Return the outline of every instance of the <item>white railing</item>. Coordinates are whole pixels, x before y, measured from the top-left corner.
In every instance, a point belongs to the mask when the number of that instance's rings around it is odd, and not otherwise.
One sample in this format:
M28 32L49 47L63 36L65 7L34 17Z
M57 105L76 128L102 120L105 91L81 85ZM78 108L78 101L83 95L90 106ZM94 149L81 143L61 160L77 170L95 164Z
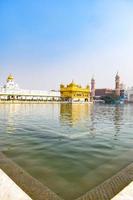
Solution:
M37 96L52 97L60 97L60 92L52 91L48 91L34 90L23 90L25 89L17 90L11 90L5 89L7 90L3 89L0 89L0 95L14 95L29 96Z

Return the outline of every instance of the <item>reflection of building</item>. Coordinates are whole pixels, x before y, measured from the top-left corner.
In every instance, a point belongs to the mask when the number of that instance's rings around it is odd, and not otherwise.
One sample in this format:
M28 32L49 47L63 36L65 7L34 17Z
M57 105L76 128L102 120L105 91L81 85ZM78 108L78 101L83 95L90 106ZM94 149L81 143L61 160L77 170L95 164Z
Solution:
M9 105L5 105L4 108L5 109L4 112L7 113L6 130L7 133L11 134L15 133L16 127L16 122L15 117L16 113L20 113L22 108L21 106L20 108L20 104L11 104Z
M121 126L123 123L122 122L123 118L123 114L124 110L123 111L124 108L120 106L116 106L114 112L114 120L112 121L114 121L115 135L115 136L120 132Z
M20 89L18 85L15 83L14 78L12 75L9 75L7 79L6 84L2 87L0 89L0 100L31 100L35 101L37 100L41 101L52 100L59 100L60 98L60 93L55 91L46 91L34 90Z
M65 87L65 86L61 84L60 87L61 98L63 101L74 102L89 102L90 100L90 88L87 84L86 88L81 87L81 86L76 84L72 81L70 84Z
M90 106L92 105L88 104L69 104L64 103L60 104L60 119L62 123L72 125L77 123L81 120L85 118L88 118L90 115Z
M5 119L6 119L4 123L5 123L5 130L6 130L5 132L10 134L14 134L16 129L17 128L18 128L17 124L17 120L18 112L21 117L21 113L20 115L21 112L22 114L23 106L27 106L26 105L14 104L6 104L4 105L0 104L0 108L2 116L4 113Z

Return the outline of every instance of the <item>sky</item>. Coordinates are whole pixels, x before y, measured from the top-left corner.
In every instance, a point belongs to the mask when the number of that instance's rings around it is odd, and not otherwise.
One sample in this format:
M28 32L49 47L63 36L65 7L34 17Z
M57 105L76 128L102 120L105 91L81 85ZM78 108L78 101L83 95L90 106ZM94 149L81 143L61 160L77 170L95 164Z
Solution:
M128 86L133 86L133 0L48 0L0 0L0 85L4 84L9 73L14 74L15 80L21 88L28 89L39 89L43 90L58 89L60 84L61 83L68 84L73 80L83 86L90 84L92 76L96 79L96 88L114 88L114 80L116 72L119 72L122 82Z

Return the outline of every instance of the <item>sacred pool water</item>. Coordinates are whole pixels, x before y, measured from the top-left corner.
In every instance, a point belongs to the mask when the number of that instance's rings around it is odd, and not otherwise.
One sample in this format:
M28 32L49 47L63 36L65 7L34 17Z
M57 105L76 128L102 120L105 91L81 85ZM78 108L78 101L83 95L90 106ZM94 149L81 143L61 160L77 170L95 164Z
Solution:
M99 184L133 161L132 157L133 149L133 105L121 105L117 106L111 105L99 105L77 104L72 105L68 104L19 104L6 105L1 103L0 108L1 112L0 117L0 151L4 152L6 155L19 165L26 171L60 196L70 200L78 197Z

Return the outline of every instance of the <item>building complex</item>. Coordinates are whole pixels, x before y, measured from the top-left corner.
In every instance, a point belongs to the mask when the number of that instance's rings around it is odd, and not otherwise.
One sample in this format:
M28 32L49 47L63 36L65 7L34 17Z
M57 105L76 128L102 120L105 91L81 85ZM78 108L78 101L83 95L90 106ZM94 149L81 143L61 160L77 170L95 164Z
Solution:
M120 77L118 73L117 73L115 77L115 87L114 89L104 88L96 88L96 83L94 77L91 80L91 88L88 84L86 87L81 87L83 86L76 84L73 80L70 84L66 85L61 84L60 86L60 90L58 91L53 90L49 91L41 90L35 90L21 89L17 83L15 82L14 77L10 74L7 78L6 82L3 87L2 85L0 88L0 100L2 101L6 101L10 100L14 101L18 100L19 101L62 101L71 103L78 102L90 102L94 100L101 100L102 98L109 97L116 99L125 99L129 102L133 102L133 87L129 88L126 90L120 82Z
M29 101L56 101L60 100L60 92L56 91L47 91L35 90L21 89L18 85L14 80L14 78L11 74L7 77L6 84L4 86L0 87L0 100L8 100Z

